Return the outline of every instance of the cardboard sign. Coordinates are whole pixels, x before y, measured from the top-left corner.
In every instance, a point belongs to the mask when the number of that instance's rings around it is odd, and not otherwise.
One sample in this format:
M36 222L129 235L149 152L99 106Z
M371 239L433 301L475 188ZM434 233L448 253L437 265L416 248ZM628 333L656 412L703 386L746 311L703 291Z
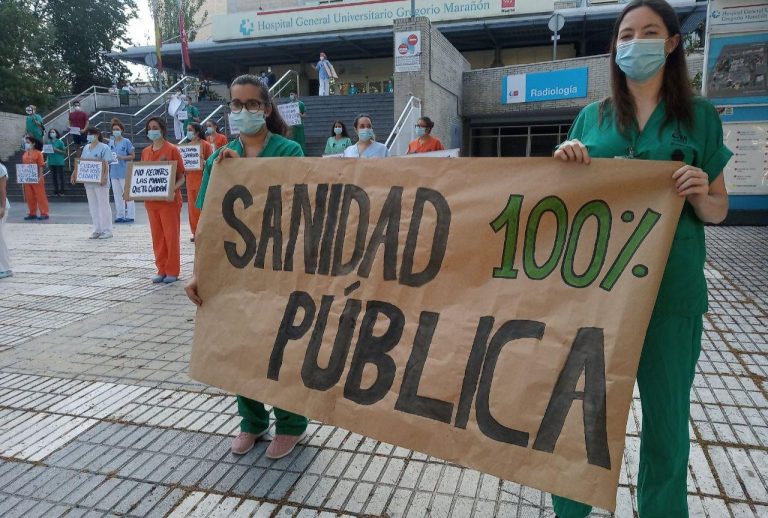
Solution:
M169 201L174 200L176 176L176 162L133 162L129 165L125 182L124 195L125 201Z
M289 126L301 125L302 123L298 102L292 102L278 105L278 108L282 117Z
M16 179L17 183L22 184L36 184L39 182L38 165L36 164L16 164Z
M590 167L547 158L517 159L411 158L393 168L390 160L340 160L329 169L327 160L302 158L223 160L212 173L196 241L196 268L202 305L197 312L190 376L199 381L386 442L417 450L516 482L609 509L614 509L628 415L641 348L683 202L670 180L680 163L593 159Z
M42 149L42 153L45 154L52 154L55 152L52 144L44 144Z
M75 183L91 183L100 184L105 181L107 173L107 166L106 161L90 159L76 159L75 164Z
M202 169L201 146L199 145L185 145L177 146L182 156L184 163L185 171L194 170L198 170Z
M81 135L81 128L77 127L70 127L69 130L69 134L73 136L77 136Z

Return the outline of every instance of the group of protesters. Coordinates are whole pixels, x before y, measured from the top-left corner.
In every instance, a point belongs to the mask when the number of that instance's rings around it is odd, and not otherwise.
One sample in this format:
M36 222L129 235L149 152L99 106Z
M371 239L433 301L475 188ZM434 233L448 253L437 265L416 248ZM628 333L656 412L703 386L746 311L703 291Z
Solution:
M687 147L674 158L686 163L671 176L670 188L686 199L646 336L637 376L643 410L638 501L640 517L687 516L687 493L689 394L701 348L702 316L707 311L707 290L703 270L705 253L704 224L721 222L727 214L728 202L722 171L733 154L723 143L722 123L714 107L708 101L693 96L688 80L679 20L671 6L663 0L634 0L626 6L616 22L611 42L611 96L583 108L573 123L567 139L554 151L554 159L590 166L592 158L621 158L668 161L678 149L672 140L683 138ZM157 116L148 120L146 128L151 144L141 153L141 161L173 161L178 165L175 200L146 202L157 268L153 282L173 282L179 279L181 187L187 178L190 211L202 210L214 163L242 158L304 157L302 146L291 139L291 128L286 124L266 83L255 75L240 75L230 84L229 120L239 129L239 137L227 142L212 122L188 124L186 138L202 146L204 165L201 171L186 171L178 148L167 140L165 121ZM376 140L373 118L361 113L352 124L356 138L354 143L343 120L334 122L323 154L365 158L388 158L388 147ZM269 431L269 412L263 403L237 395L242 432L233 439L231 451L239 456L248 452ZM277 428L265 455L273 460L290 454L306 433L308 418L274 407ZM86 144L82 155L108 158L116 152L118 169L134 156L132 144L121 135L122 125L115 119L109 144L103 143L97 129L85 128ZM409 153L443 150L442 142L431 134L435 123L428 117L421 117L415 129L417 138L409 145ZM559 518L583 518L592 510L584 504L554 496L554 510ZM184 290L198 307L205 303L198 291L198 281L206 271L193 271ZM25 163L40 163L40 135L27 135ZM102 210L107 198L102 191L107 186L94 186L88 191L90 200ZM94 236L102 238L110 232L105 226L97 228L94 214ZM127 205L117 212L132 221L134 207ZM331 74L322 54L318 67L328 79ZM5 266L0 223L0 275ZM116 198L122 200L121 188L112 185ZM321 83L321 95L327 92L327 83ZM8 211L2 206L0 218ZM3 185L0 177L0 201Z

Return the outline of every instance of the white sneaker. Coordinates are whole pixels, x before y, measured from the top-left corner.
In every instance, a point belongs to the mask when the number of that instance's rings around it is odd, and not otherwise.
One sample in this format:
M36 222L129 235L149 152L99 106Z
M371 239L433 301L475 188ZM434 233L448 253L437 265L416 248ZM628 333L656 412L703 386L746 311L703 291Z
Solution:
M107 231L102 233L98 236L98 239L108 239L113 237L113 235L111 232Z
M93 232L89 238L90 239L96 239L100 238L101 234L97 232Z

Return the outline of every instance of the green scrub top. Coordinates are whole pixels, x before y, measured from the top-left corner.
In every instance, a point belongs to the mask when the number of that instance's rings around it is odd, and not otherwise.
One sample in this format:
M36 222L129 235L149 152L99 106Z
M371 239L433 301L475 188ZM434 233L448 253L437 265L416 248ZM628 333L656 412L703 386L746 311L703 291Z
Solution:
M26 133L34 136L38 140L42 141L44 132L43 127L43 118L38 114L36 113L31 115L27 115L26 120Z
M188 116L186 120L183 123L184 132L186 132L187 128L190 123L195 122L194 118L200 118L200 112L198 108L192 105L187 105L186 109Z
M679 161L700 168L707 173L710 183L718 177L733 154L723 143L722 123L713 105L702 98L695 98L693 105L693 120L690 127L675 121L664 124L665 114L665 103L661 101L640 133L636 128L624 134L619 131L609 108L604 112L603 121L599 120L599 101L588 105L579 113L570 130L568 139L578 139L586 146L592 158L630 158L646 160L670 160ZM663 276L654 311L667 314L688 315L701 315L708 310L707 288L703 270L706 255L703 223L696 215L692 206L686 201L682 211Z
M323 153L327 155L332 154L339 154L343 153L346 148L353 144L349 137L344 137L338 140L333 136L327 139L326 145Z
M291 139L296 142L300 145L303 153L306 153L305 140L305 132L303 122L297 125L291 126ZM303 102L299 100L300 101L296 101L298 104L299 113L303 114L307 111Z
M47 162L48 166L65 166L65 154L55 152L50 154L46 154ZM57 140L47 142L50 144L56 149L66 150L66 147L62 139L55 139Z
M265 144L261 152L258 157L303 157L304 155L300 147L297 143L279 135L268 133ZM196 204L197 209L202 209L210 177L214 162L221 150L226 148L233 149L238 155L242 157L244 153L244 148L239 138L229 142L225 147L217 149L209 158L206 162L203 172L203 177Z

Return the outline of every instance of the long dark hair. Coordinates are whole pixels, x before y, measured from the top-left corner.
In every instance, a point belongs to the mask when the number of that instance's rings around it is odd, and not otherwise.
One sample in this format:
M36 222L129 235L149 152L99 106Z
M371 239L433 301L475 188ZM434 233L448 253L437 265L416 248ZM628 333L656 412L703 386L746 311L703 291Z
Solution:
M339 120L336 120L333 124L331 130L331 137L335 136L334 128L335 128L337 124L341 125L342 130L341 135L343 137L349 138L349 137L346 126L343 121Z
M201 124L196 122L191 122L193 123L188 124L188 129L191 128L197 135L199 139L205 140L206 137L205 132Z
M234 79L229 88L238 85L252 85L258 89L260 97L265 101L266 105L271 106L271 113L266 119L266 125L268 130L272 133L284 136L289 136L289 128L281 115L267 86L263 84L259 78L252 74L243 74Z
M59 131L58 130L54 128L50 128L48 131L49 139L50 137L50 133L53 132L54 132L56 136L56 140L57 140L61 139L61 135Z
M604 116L612 115L620 131L625 133L637 125L634 102L627 85L626 76L616 63L616 50L620 26L625 16L630 12L640 7L647 7L656 13L662 20L670 36L681 35L680 22L673 8L664 0L633 0L624 9L616 21L610 45L611 96L601 102L599 119L601 123ZM664 75L660 95L666 106L666 114L663 126L675 120L690 128L693 121L693 93L689 80L682 40L675 48L667 57L664 67Z

